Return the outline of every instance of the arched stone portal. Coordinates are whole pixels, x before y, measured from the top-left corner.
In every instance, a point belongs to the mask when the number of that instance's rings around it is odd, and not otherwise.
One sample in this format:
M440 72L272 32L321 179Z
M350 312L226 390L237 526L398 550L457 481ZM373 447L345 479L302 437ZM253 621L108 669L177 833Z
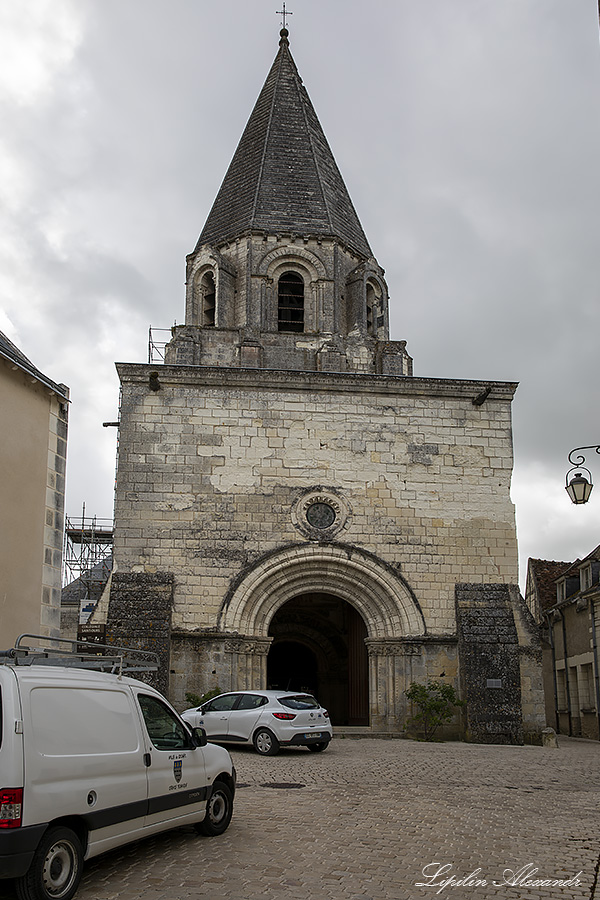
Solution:
M277 669L277 643L302 645L315 655L317 665L311 674L323 704L330 706L334 724L368 724L386 730L394 729L404 718L406 705L403 692L415 675L425 673L425 656L423 642L427 640L423 615L415 596L399 573L372 554L340 544L302 544L267 555L242 576L221 607L218 631L235 636L228 646L237 654L232 662L233 688L261 688L267 683L269 672L268 654L272 645L274 652L270 668L280 678L286 676L281 664Z
M272 617L284 603L300 595L313 592L328 593L346 600L358 610L366 625L369 639L380 639L422 635L426 632L423 614L414 595L405 581L392 567L367 552L339 544L301 544L266 556L244 575L223 603L219 616L220 630L266 638Z

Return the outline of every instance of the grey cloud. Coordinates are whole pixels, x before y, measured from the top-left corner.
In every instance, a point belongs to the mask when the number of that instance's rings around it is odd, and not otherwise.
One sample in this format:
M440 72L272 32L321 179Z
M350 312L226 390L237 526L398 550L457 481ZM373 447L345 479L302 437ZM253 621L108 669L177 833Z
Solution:
M512 4L478 0L371 0L302 0L289 23L292 50L377 258L385 268L392 298L393 338L407 340L418 375L520 381L515 406L515 448L518 472L534 471L542 494L518 499L525 554L546 556L535 535L554 547L586 552L596 544L600 512L574 521L561 493L567 452L574 445L600 438L597 416L597 336L600 324L599 182L600 132L600 61L596 10L562 0L521 0ZM144 359L148 324L167 327L183 318L185 255L192 250L277 48L279 22L267 0L234 0L230 3L91 0L86 4L83 37L73 61L54 80L51 94L31 108L8 103L2 112L9 152L17 158L31 194L2 221L11 241L1 268L16 292L3 300L34 363L58 380L71 381L74 396L69 464L69 502L77 509L83 499L99 514L110 514L115 449L106 436L101 462L93 422L113 417L117 401L114 358ZM51 221L65 228L62 247L47 241ZM27 306L43 310L46 322L30 323ZM554 483L560 486L549 508L542 500ZM60 337L60 352L44 340L44 332ZM104 474L89 478L91 458ZM94 371L81 372L81 353Z

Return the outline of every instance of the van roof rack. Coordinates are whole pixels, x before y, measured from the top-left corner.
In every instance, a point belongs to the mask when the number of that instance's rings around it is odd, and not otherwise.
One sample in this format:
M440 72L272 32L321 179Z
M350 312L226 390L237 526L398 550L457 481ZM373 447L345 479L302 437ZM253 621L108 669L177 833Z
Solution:
M0 652L0 664L23 665L43 665L91 669L120 675L125 673L142 672L156 672L159 667L158 653L130 647L123 647L87 641L81 641L24 633L17 638L14 647ZM37 644L31 645L32 638Z

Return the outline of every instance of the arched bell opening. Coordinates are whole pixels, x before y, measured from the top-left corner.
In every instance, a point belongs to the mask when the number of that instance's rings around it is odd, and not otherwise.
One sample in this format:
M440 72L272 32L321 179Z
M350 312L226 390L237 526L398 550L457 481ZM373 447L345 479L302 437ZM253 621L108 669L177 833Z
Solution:
M368 281L366 287L366 328L369 335L376 335L380 323L381 311L381 298L382 294L380 285L374 281Z
M200 284L201 308L201 324L205 327L212 327L215 325L216 307L216 289L214 276L212 272L206 272L202 277Z
M328 711L333 725L369 726L369 668L366 644L367 628L360 614L350 603L331 594L321 593L307 593L288 601L277 610L270 623L269 634L273 639L267 660L267 682L269 687L314 693Z
M305 290L303 278L295 272L289 271L281 275L278 281L278 332L304 332L304 294Z

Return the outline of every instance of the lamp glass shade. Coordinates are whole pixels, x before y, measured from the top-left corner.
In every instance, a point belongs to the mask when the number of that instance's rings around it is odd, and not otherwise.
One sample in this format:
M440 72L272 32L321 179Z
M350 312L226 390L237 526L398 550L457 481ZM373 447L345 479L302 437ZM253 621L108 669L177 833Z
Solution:
M566 487L567 492L573 503L577 505L586 503L590 496L593 487L592 483L579 473L577 473L571 480Z

